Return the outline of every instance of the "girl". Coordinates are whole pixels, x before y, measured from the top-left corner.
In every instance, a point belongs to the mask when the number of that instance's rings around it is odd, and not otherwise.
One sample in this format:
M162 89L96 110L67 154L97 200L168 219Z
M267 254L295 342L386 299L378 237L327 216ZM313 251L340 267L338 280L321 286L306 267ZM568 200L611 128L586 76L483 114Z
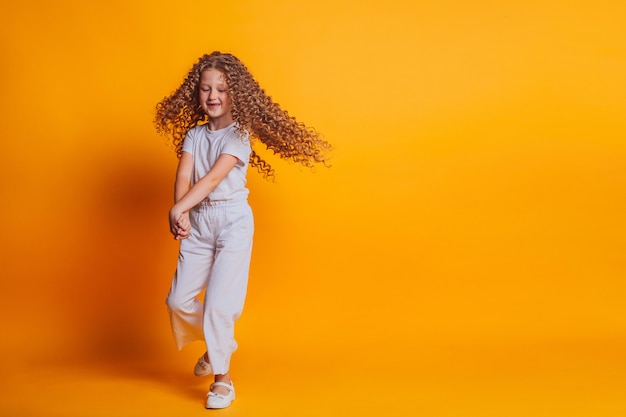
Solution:
M179 159L175 183L175 203L169 212L170 231L180 242L178 264L167 300L173 333L179 350L187 343L204 339L207 351L197 362L193 373L198 376L214 374L215 381L208 392L207 408L226 408L235 399L235 392L229 373L231 356L237 347L234 337L234 323L242 312L246 293L252 244L253 226L252 213L247 201L246 174L248 162L267 178L273 177L274 170L251 149L250 140L259 141L276 154L309 167L316 163L325 163L330 146L317 132L296 121L264 92L245 66L233 55L215 52L200 58L177 90L157 104L155 123L158 132L170 137ZM197 297L205 290L203 304Z

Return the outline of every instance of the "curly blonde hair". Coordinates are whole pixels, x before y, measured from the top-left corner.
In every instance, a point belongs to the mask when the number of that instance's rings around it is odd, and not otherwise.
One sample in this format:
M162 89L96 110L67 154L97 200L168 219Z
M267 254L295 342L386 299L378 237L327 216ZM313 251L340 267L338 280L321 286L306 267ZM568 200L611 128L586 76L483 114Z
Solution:
M258 140L274 153L285 159L289 159L311 168L316 163L327 164L327 154L331 147L315 130L306 126L291 116L269 97L253 77L245 65L232 54L217 52L203 55L191 69L182 84L171 94L159 102L156 107L155 125L157 132L169 137L176 151L177 156L181 158L184 139L187 132L200 123L205 122L207 118L199 102L199 82L204 71L210 69L217 69L223 74L226 82L228 94L232 102L232 116L242 134L249 132L253 143ZM249 163L267 178L274 176L274 169L252 150Z

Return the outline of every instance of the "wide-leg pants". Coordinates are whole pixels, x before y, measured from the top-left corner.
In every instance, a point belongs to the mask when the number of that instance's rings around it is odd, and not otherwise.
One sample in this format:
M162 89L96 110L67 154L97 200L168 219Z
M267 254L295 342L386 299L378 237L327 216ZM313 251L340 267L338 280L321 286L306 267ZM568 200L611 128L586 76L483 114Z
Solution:
M204 339L214 374L224 374L228 372L231 357L237 346L234 336L234 324L242 312L246 295L254 227L252 211L246 199L241 201L204 202L190 211L191 232L189 237L181 241L177 268L167 300L173 334L179 351L187 343ZM198 298L205 289L204 303Z

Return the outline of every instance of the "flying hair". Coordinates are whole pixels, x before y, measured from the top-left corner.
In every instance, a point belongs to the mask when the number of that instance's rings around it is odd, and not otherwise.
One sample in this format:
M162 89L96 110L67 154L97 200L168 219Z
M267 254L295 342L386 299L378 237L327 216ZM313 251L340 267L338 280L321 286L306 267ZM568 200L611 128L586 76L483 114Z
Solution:
M199 104L199 84L203 71L210 69L219 70L223 75L226 83L229 97L233 103L231 112L241 134L249 133L253 145L257 140L282 158L294 161L308 167L313 167L317 162L327 165L328 153L332 146L314 129L306 126L291 116L269 97L253 77L245 65L232 54L217 52L203 55L191 69L180 86L156 105L156 115L154 121L157 132L169 138L179 159L181 157L184 138L190 129L209 120ZM253 150L250 157L250 164L266 178L274 178L274 169Z

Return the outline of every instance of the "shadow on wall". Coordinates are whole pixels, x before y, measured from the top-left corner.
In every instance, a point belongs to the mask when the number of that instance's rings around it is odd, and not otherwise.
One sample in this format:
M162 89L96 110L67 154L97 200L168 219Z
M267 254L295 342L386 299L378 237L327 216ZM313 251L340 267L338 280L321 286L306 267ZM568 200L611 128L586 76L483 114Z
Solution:
M171 333L165 301L176 265L178 247L168 230L167 212L172 203L174 175L177 161L174 155L166 151L152 155L144 149L132 150L109 149L104 152L93 152L85 161L84 177L78 179L76 186L79 202L76 217L76 229L70 233L64 248L60 246L54 250L60 254L71 248L71 255L62 260L62 264L54 273L54 288L50 289L52 296L60 300L57 308L62 322L56 332L64 351L53 354L53 360L87 364L103 363L146 363L156 359L168 361L176 349ZM255 238L269 237L280 215L275 209L276 185L263 179L254 172L250 172L251 203L255 212ZM255 280L256 299L261 301L263 296L272 297L271 285ZM273 247L261 244L256 247L253 257L260 261L266 257L264 251L271 251ZM254 271L257 276L264 271L257 266Z
M100 361L144 358L148 360L169 344L173 344L169 330L165 300L175 266L178 245L168 232L167 211L171 203L173 172L147 157L141 158L119 155L96 156L89 171L93 178L83 178L84 183L82 200L83 208L80 236L75 236L76 256L73 262L68 262L69 268L63 280L66 286L62 301L67 322L64 327L71 333L70 357L88 360L95 358Z

